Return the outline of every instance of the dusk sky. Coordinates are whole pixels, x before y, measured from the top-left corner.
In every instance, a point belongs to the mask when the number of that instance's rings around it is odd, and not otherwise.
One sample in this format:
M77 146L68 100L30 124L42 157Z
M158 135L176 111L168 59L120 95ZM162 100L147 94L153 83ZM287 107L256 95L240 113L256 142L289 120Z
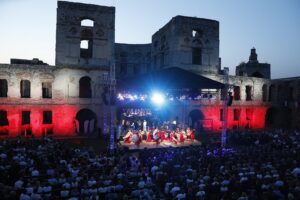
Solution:
M79 2L110 6L116 6L115 41L121 43L150 43L152 34L153 34L173 17L177 15L182 15L203 18L218 20L220 23L220 56L222 59L222 67L230 67L230 74L235 74L235 68L241 61L248 61L251 47L255 47L257 51L259 61L270 63L272 78L276 78L300 76L300 0L294 0L174 0L75 0L72 2ZM51 65L55 65L55 46L56 14L57 0L0 0L0 63L9 63L11 58L20 58L27 59L38 58Z

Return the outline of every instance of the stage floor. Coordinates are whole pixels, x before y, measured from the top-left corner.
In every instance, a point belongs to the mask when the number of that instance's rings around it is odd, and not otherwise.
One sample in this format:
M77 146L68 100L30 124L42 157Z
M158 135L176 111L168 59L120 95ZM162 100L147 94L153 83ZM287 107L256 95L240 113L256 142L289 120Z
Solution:
M122 146L128 147L131 150L139 149L143 149L148 148L148 149L155 148L160 148L177 147L181 147L195 145L201 145L201 142L196 140L193 141L187 140L183 143L178 143L176 144L169 141L164 141L158 144L155 143L157 142L150 142L142 141L139 145L131 144L133 143L127 144L129 143L125 143L122 141L120 142Z

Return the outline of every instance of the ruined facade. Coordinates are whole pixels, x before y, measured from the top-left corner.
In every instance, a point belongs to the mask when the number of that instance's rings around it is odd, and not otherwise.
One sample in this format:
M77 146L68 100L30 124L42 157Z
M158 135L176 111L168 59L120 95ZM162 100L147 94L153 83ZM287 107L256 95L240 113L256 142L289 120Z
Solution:
M300 77L293 77L291 78L287 78L277 79L271 80L265 89L268 93L267 100L269 103L269 108L266 114L266 127L287 128L295 128L300 129L300 109L299 105L300 101Z
M58 1L56 35L56 65L93 66L101 67L110 65L114 55L115 11L114 7L97 6L95 5Z
M120 77L136 75L143 72L148 72L153 70L157 70L169 67L177 67L197 73L206 74L218 74L220 71L219 46L219 22L214 20L204 19L192 17L180 16L176 16L169 21L166 25L153 34L151 44L136 45L128 44L116 44L115 49L116 63L117 77ZM134 68L139 68L138 70L134 70Z
M0 81L0 135L8 136L27 135L41 136L50 134L56 136L71 136L79 134L93 134L99 130L106 131L105 125L107 120L105 107L108 101L106 91L111 63L114 56L114 28L115 8L85 4L59 1L57 11L56 48L56 66L44 65L42 61L35 59L32 61L17 59L12 59L10 64L0 64Z
M127 44L115 43L115 8L95 5L59 1L57 11L56 48L56 55L55 66L51 66L36 59L31 61L18 59L12 59L10 64L0 64L0 135L8 136L29 135L41 136L51 134L55 136L70 136L80 134L91 134L99 131L108 132L106 125L111 114L107 92L114 81L112 66L114 66L117 79L141 74L170 67L178 67L221 82L225 81L226 77L221 69L221 60L219 56L219 21L191 17L177 16L172 19L152 36L152 42L148 44ZM270 64L264 63L259 63L255 49L252 48L248 62L242 63L236 67L236 76L228 76L230 88L228 115L228 128L248 128L259 129L267 127L299 127L300 78L293 78L270 80ZM183 104L172 103L177 108L167 111L171 118L177 117L180 122L189 124L205 130L220 131L222 127L223 100L220 91L212 90L208 88L198 100L185 100Z

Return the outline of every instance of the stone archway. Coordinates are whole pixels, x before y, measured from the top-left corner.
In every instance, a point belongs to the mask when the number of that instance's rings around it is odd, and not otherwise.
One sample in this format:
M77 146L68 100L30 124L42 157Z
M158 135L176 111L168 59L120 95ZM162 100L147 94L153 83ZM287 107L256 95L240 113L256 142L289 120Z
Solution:
M95 132L96 128L96 126L97 118L95 113L89 109L84 108L84 109L79 110L76 115L76 129L77 133L82 134L90 134Z
M273 107L272 107L268 109L265 115L265 127L267 128L271 128L275 127L276 123L276 117L278 110Z
M204 115L203 114L200 110L196 109L192 110L189 114L189 121L190 121L189 125L193 128L195 128L198 132L201 128L202 130L201 121L202 120L204 119Z

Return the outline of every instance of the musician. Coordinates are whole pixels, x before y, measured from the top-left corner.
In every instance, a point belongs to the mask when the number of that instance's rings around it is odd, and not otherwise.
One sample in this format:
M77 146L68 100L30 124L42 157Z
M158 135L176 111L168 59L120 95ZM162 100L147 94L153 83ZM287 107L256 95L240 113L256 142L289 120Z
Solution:
M146 132L147 130L147 122L144 118L143 123L143 131Z
M179 142L182 143L185 141L186 135L186 134L183 128L182 128L179 134Z
M145 140L146 140L146 134L143 132L145 131L143 131L140 129L139 128L138 135L140 141Z
M194 142L195 136L195 129L192 129L191 132L190 137L192 141L193 142Z
M159 137L161 142L162 142L167 138L166 134L167 135L165 131L166 130L161 130L159 133Z
M178 143L178 139L176 135L176 132L175 131L171 131L170 136L170 141L176 144Z
M133 134L130 128L129 127L128 131L124 137L123 136L124 143L131 143L131 138Z
M186 131L186 133L187 139L191 139L191 129L188 127Z
M147 142L152 142L153 141L152 138L152 133L150 128L148 128L147 133Z
M135 144L135 145L139 145L141 141L140 131L138 132L134 132L131 139L131 142Z
M189 139L193 142L195 138L195 129L187 128L186 134L187 138L188 139Z
M159 133L159 129L156 127L153 132L153 139L158 145L160 141Z

